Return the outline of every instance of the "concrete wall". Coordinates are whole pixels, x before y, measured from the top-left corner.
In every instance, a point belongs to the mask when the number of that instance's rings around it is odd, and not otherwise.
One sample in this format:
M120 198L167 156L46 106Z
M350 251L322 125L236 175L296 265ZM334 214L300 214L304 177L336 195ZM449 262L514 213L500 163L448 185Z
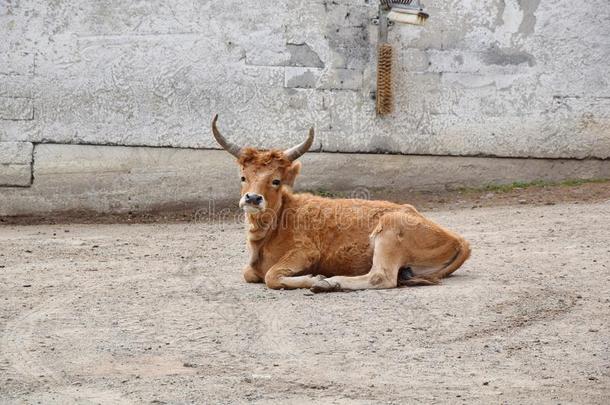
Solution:
M204 213L237 206L240 182L237 164L229 154L223 151L168 148L45 144L35 146L33 165L34 182L31 187L0 187L0 215L36 215L79 211L103 213L115 213L194 209ZM518 181L610 178L610 160L536 159L383 155L365 154L310 153L302 156L303 169L295 184L297 191L329 192L339 196L368 199L388 199L407 202L412 191L438 191L491 184L504 184Z
M575 2L568 0L424 0L431 17L426 27L393 25L388 38L395 48L395 114L382 118L375 116L374 104L377 28L371 21L378 11L375 0L171 0L130 1L118 0L0 0L0 185L30 186L34 145L44 143L216 148L209 132L211 114L220 113L220 126L226 135L242 143L266 147L285 147L302 139L311 124L317 128L316 150L334 152L382 152L412 154L557 158L610 158L610 1Z

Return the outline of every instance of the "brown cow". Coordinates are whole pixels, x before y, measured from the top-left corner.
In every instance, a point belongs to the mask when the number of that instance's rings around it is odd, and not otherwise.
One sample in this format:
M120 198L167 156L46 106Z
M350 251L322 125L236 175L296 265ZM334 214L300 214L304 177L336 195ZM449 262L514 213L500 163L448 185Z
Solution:
M247 224L247 240L250 251L250 260L243 273L245 280L252 283L263 282L271 289L311 288L315 292L395 287L400 284L411 285L435 284L456 270L468 259L470 252L469 244L464 238L428 220L413 207L384 201L373 201L354 199L329 199L307 194L293 194L292 186L301 166L296 160L312 146L314 135L313 127L304 142L285 151L242 148L226 140L216 127L217 114L211 123L214 137L222 147L236 157L241 171L241 198L239 204L245 213Z

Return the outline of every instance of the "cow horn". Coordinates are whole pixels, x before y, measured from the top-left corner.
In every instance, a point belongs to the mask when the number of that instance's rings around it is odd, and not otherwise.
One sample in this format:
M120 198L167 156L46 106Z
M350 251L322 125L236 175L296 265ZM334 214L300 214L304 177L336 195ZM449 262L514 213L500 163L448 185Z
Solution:
M297 159L309 150L313 143L314 137L314 128L311 126L308 136L306 140L300 144L288 149L284 151L284 154L288 160L293 161Z
M216 122L218 118L218 114L216 114L213 119L212 124L212 130L214 137L220 146L228 152L234 156L239 159L241 155L242 148L237 145L226 140L220 133L216 126Z

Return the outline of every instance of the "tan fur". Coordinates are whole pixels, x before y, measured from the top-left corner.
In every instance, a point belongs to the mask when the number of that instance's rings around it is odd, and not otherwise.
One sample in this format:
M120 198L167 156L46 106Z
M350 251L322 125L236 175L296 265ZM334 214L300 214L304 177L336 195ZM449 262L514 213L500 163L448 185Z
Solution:
M372 201L352 199L329 199L307 194L292 194L292 185L300 170L300 163L287 160L279 150L263 151L247 148L239 158L242 176L247 179L242 184L242 194L255 192L265 197L266 207L263 211L246 214L248 243L251 253L251 260L243 271L246 282L265 282L269 288L311 288L316 292L346 289L383 288L396 287L399 268L408 266L413 269L414 277L406 281L406 285L434 284L459 268L471 254L467 240L427 219L411 206L382 201ZM281 179L281 185L277 187L272 185L273 179Z

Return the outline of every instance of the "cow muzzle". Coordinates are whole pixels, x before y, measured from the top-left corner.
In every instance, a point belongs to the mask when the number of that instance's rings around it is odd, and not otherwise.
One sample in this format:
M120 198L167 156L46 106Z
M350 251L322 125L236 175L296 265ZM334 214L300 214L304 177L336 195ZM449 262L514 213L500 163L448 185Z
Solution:
M254 213L257 212L265 210L266 203L264 198L262 195L255 193L245 193L240 200L239 206L246 212Z

